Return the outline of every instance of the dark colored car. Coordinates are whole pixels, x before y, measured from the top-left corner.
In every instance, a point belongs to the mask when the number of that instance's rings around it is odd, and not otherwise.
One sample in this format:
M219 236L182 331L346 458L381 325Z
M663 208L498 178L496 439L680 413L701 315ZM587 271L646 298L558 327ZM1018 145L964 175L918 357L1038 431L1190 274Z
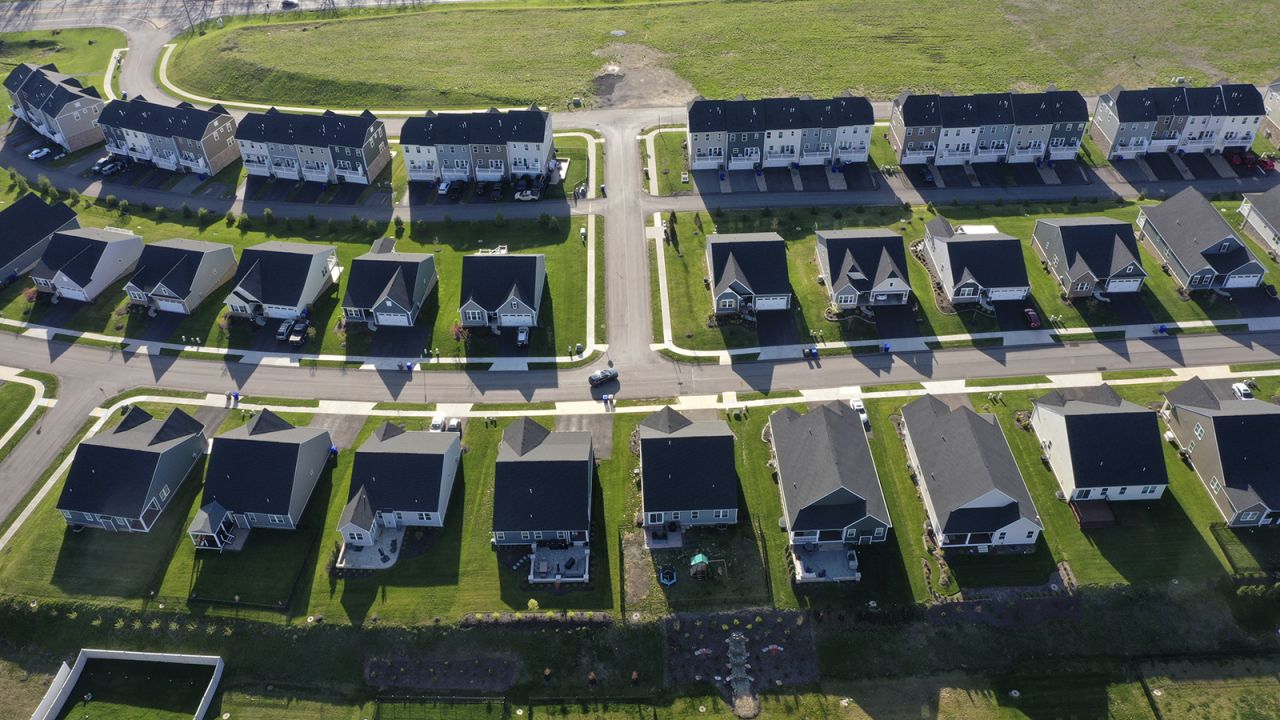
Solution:
M458 201L463 197L465 190L464 183L455 181L450 186L447 192L447 198L453 201Z
M1040 317L1036 311L1032 308L1025 308L1023 312L1025 318L1028 325L1031 329L1037 329L1041 328L1042 324Z
M618 371L613 368L605 368L590 375L588 379L589 384L593 387L597 387L613 381L617 379L619 375Z
M288 335L288 342L291 346L298 347L304 344L307 340L309 328L309 321L301 320L294 323Z

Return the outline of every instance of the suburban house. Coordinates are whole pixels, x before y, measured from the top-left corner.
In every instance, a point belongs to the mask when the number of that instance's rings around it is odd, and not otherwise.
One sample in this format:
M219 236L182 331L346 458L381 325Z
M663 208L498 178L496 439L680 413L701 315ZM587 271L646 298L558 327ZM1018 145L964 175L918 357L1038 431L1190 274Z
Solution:
M437 278L434 254L427 253L401 253L394 250L395 238L384 238L374 243L371 251L355 258L350 264L343 304L344 316L349 321L364 321L372 329L382 326L411 327L416 321L426 298L436 286Z
M142 252L144 244L142 238L126 230L114 228L80 228L54 232L31 274L37 291L51 295L54 301L64 298L86 302L94 301L100 293L133 271Z
M667 407L642 420L637 430L640 452L641 494L641 519L645 534L646 548L682 548L684 529L706 525L725 526L738 523L739 479L735 462L734 435L724 420L694 421Z
M391 566L398 556L405 527L443 527L461 455L460 433L451 432L408 431L387 421L357 451L354 458L348 501L340 516L337 529L344 541L337 562L338 567L376 568Z
M699 96L688 104L688 129L687 142L689 167L694 170L742 170L760 167L787 167L801 165L833 165L867 161L874 122L872 106L866 98L846 94L828 99L815 99L810 96L748 100L741 96L732 100L708 100Z
M9 283L34 268L42 256L54 232L79 228L76 212L63 203L48 204L35 193L26 193L0 212L0 283Z
M936 278L951 304L974 303L986 304L998 301L1025 300L1030 289L1020 241L988 225L967 225L954 227L945 219L939 216L927 222L923 244Z
M1273 144L1280 138L1280 79L1269 85L1264 96L1264 108L1266 115L1263 125L1263 132L1265 136L1272 140Z
M137 264L137 269L124 288L131 304L146 306L152 312L168 312L189 315L213 292L235 276L237 265L232 246L228 244L180 239L171 239L145 245Z
M369 185L390 162L390 152L384 123L367 110L359 115L340 115L328 110L320 115L283 113L273 107L262 113L247 113L234 131L245 168L249 175L325 183L346 182Z
M977 413L967 406L952 408L936 396L926 395L902 407L903 435L909 461L927 510L929 527L942 550L983 553L1005 550L1032 552L1043 527L1013 455L994 415Z
M1088 120L1087 106L1081 93L1050 88L1043 93L989 93L969 95L933 94L916 95L906 90L893 100L888 136L900 164L932 163L938 165L996 162L1022 163L1072 159L1079 149Z
M86 88L74 77L60 73L54 63L40 66L30 63L20 63L12 69L3 83L11 98L10 109L14 116L26 122L30 127L68 152L72 152L103 142L104 136L96 121L105 106L96 88Z
M1266 400L1237 397L1229 381L1206 381L1196 377L1167 392L1161 414L1179 446L1182 456L1191 463L1229 527L1280 526L1280 442L1280 406Z
M1150 152L1221 152L1225 150L1244 149L1252 145L1266 112L1262 95L1254 86L1246 84L1223 84L1202 88L1176 86L1129 90L1118 86L1099 97L1090 131L1092 139L1109 159L1133 159Z
M535 106L526 109L501 112L493 108L483 112L435 114L429 110L425 115L405 118L400 137L409 181L495 181L544 175L553 169L555 151L551 115Z
M539 310L547 281L545 256L541 254L508 254L504 245L494 249L463 257L459 313L463 327L537 327L539 323Z
M167 170L214 175L240 157L240 149L235 139L236 121L220 104L206 110L200 109L187 102L172 106L148 102L141 95L127 101L117 99L107 103L98 120L110 152L142 161Z
M1280 185L1262 193L1250 193L1244 195L1239 211L1244 219L1244 230L1254 236L1266 248L1271 251L1280 252ZM0 220L4 215L0 214Z
M1158 418L1155 412L1123 399L1107 384L1101 386L1056 389L1033 401L1031 421L1043 452L1064 495L1071 501L1115 501L1160 499L1169 484Z
M329 286L336 283L341 269L337 264L336 247L327 245L268 241L243 250L234 280L234 288L224 301L232 316L250 318L260 322L270 319L296 319L302 316Z
M1076 298L1140 292L1147 274L1142 266L1137 241L1130 223L1103 217L1080 217L1076 218L1049 218L1037 220L1031 240L1068 298Z
M1265 270L1227 221L1196 189L1188 187L1161 204L1140 207L1137 222L1140 237L1149 241L1164 259L1174 279L1187 291L1251 288L1261 285Z
M492 541L496 548L531 547L529 583L585 582L589 581L590 534L595 464L590 432L552 432L528 418L522 418L505 427L495 467Z
M903 236L885 229L854 229L850 230L825 230L817 232L816 254L822 282L827 289L831 303L841 310L905 304L909 301L911 293Z
M792 291L788 276L785 243L782 237L775 232L711 234L706 237L706 258L711 286L714 312L721 315L737 314L750 317L761 311L786 310L790 308Z
M834 402L819 405L803 415L787 407L770 415L769 426L774 464L781 493L784 519L797 582L860 580L860 572L853 546L885 542L891 521L862 420L849 404Z
M78 445L56 507L70 526L97 528L121 532L149 532L207 448L202 423L176 408L163 420L154 417L141 408L134 405L114 429L86 438Z
M296 528L332 452L332 441L328 430L294 426L265 408L246 423L212 439L201 506L187 532L197 549L241 550L252 528L292 530Z

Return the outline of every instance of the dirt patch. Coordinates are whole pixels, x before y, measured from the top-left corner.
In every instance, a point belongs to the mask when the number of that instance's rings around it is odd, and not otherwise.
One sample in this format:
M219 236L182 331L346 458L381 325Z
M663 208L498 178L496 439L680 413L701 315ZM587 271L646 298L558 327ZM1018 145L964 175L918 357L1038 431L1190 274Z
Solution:
M631 531L624 534L623 540L625 595L628 605L642 605L647 598L652 587L652 568L649 552L644 546L644 534L639 531Z
M666 66L669 56L651 47L634 43L614 42L594 52L595 56L608 60L593 80L596 107L662 107L687 104L697 93L693 86Z

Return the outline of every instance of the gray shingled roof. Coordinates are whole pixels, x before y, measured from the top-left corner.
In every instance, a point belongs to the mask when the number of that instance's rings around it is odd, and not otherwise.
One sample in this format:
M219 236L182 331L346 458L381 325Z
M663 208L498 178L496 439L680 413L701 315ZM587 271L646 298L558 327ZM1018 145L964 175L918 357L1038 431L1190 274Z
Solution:
M787 269L785 242L778 233L770 232L761 233L713 234L707 236L710 258L714 293L718 295L738 283L752 295L770 295L791 294L791 289Z
M328 438L328 430L294 426L267 409L262 411L250 421L213 439L206 476L202 505L215 501L237 512L255 512L288 515L296 488L294 483L301 445L322 436Z
M264 113L248 112L238 124L235 135L236 139L254 142L321 147L337 146L361 148L371 128L380 122L368 109L359 115L340 115L328 110L321 115L282 112L273 107Z
M645 512L659 512L737 508L739 479L736 468L734 446L735 437L725 421L690 421L669 407L645 419L636 430L640 443L643 505Z
M1254 211L1267 221L1274 228L1280 231L1280 184L1262 193L1250 193L1245 195Z
M460 306L473 301L486 310L495 311L512 296L531 307L538 308L541 298L535 296L539 273L538 254L477 254L463 256L460 298Z
M479 112L438 114L428 111L425 115L406 118L401 129L400 138L401 144L429 146L441 144L452 145L475 144L505 144L509 142L540 142L544 139L549 117L548 113L535 107L527 109L501 112L494 109Z
M1098 279L1104 279L1120 273L1128 266L1136 263L1140 271L1141 265L1137 242L1132 225L1126 222L1104 217L1080 217L1076 218L1048 218L1037 220L1034 232L1042 247L1048 249L1050 243L1061 248L1069 276L1074 279L1088 272Z
M414 290L420 279L424 279L429 290L435 283L436 268L434 255L427 253L371 252L359 256L352 260L347 270L347 281L343 306L373 309L385 299L391 299L405 309L413 309ZM426 278L419 278L420 272Z
M1083 488L1123 485L1168 485L1161 432L1155 412L1124 400L1110 386L1104 385L1081 388L1065 388L1052 391L1034 402L1049 411L1064 416L1068 447L1076 486Z
M187 102L180 103L177 107L149 102L140 95L126 101L116 99L106 104L99 116L99 124L112 127L166 137L179 137L198 141L203 138L211 123L227 118L230 114L218 104L207 110L197 108Z
M846 404L833 402L819 405L803 415L787 407L775 412L769 420L780 485L784 498L790 531L842 529L870 515L889 526L890 518L861 418Z
M388 422L375 431L357 450L353 463L349 499L354 499L357 490L363 490L367 495L373 510L439 513L448 509L439 507L440 493L446 455L458 440L457 433L408 431Z
M130 233L123 233L95 228L77 228L58 232L53 235L40 260L32 272L32 277L51 280L60 272L82 287L89 283L107 245L137 239Z
M831 275L827 280L829 286L834 292L847 282L860 292L866 292L877 286L885 290L910 290L904 242L902 236L885 229L855 229L847 230L821 231L817 233L820 243L825 245L826 263Z
M588 531L593 478L591 434L587 432L551 432L528 418L521 418L505 428L499 449L495 470L493 529L498 532L531 531Z
M1143 207L1142 211L1181 263L1191 274L1206 266L1213 267L1219 274L1227 274L1256 259L1231 226L1197 189L1189 187L1158 205ZM1240 246L1228 253L1205 253L1226 239L1234 239Z
M296 306L305 300L302 296L314 256L337 250L333 246L310 243L298 243L278 241L269 241L245 248L242 252L237 272L232 284L237 289L242 288L254 298L265 304L287 306Z
M6 266L35 247L54 232L77 219L74 210L62 203L49 204L34 193L29 193L19 198L0 212L0 266Z
M138 261L136 270L129 282L136 287L148 293L161 284L179 298L185 298L191 293L194 282L199 275L205 258L208 253L232 247L226 244L182 239L171 239L145 245Z
M951 224L942 217L936 217L925 224L927 232L946 245L950 263L951 278L947 279L955 286L972 280L984 288L1015 287L1025 287L1029 284L1020 241L1016 238L1003 233L973 234L957 233Z

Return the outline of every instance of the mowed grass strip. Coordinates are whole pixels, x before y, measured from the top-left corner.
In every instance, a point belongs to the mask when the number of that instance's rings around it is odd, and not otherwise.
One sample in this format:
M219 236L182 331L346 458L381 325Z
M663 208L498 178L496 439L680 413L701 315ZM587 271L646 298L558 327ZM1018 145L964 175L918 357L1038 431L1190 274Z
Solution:
M1048 83L1096 94L1120 82L1130 87L1167 83L1169 76L1185 75L1195 85L1216 77L1263 83L1276 76L1277 60L1265 34L1238 33L1238 27L1266 27L1274 8L1252 3L1228 15L1193 0L1179 0L1144 21L1144 33L1131 33L1129 14L1121 7L1070 4L950 2L927 0L909 5L876 0L852 7L838 0L804 0L794 2L541 3L470 7L435 5L421 12L324 20L259 19L229 22L223 30L207 26L205 35L181 37L169 67L169 79L187 91L215 98L341 108L511 107L538 103L561 108L574 97L592 98L592 80L609 62L644 60L670 69L707 97L813 94L830 96L847 89L885 99L908 87L921 91L1042 90ZM962 36L918 29L970 27ZM431 73L421 73L420 58L438 58ZM333 47L345 48L341 63L333 63Z

